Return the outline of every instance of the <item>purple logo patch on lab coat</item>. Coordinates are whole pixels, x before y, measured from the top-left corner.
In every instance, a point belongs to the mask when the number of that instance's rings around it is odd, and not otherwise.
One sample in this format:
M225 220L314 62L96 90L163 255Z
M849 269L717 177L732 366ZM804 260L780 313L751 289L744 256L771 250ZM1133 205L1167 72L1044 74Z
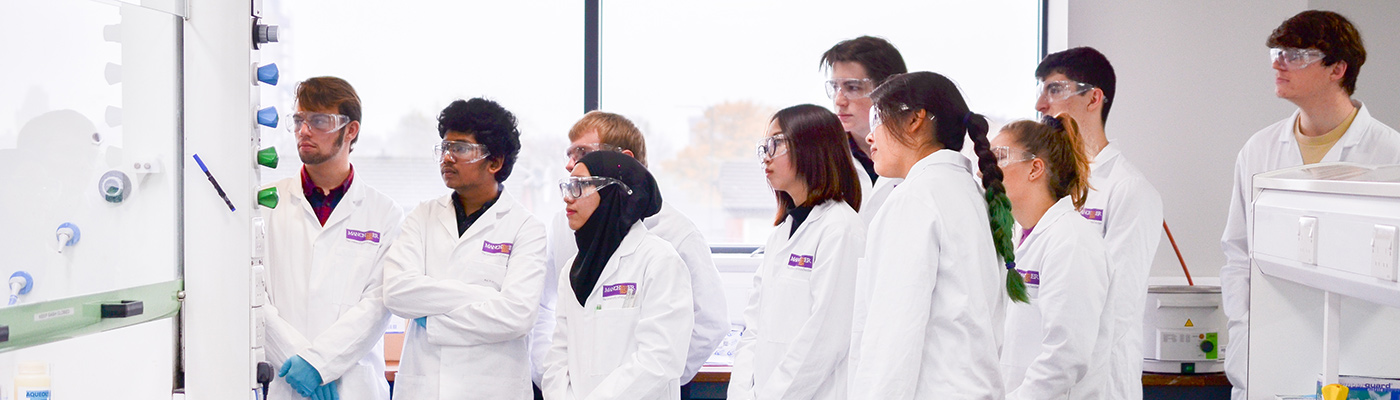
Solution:
M636 283L621 283L617 284L604 286L602 297L605 298L615 296L633 294L636 290Z
M1095 209L1085 208L1080 211L1083 217L1089 220L1102 222L1103 220L1104 211L1101 209Z
M788 265L789 266L808 269L812 269L814 260L813 256L805 255L791 254L789 258Z
M492 243L488 241L483 241L482 251L485 253L498 254L503 254L510 255L513 245L512 243Z
M1039 271L1029 271L1018 269L1016 271L1022 275L1023 279L1026 284L1035 285L1039 284Z
M375 243L379 243L382 235L378 232L372 231L362 231L347 229L346 234L347 239L361 242L368 241Z

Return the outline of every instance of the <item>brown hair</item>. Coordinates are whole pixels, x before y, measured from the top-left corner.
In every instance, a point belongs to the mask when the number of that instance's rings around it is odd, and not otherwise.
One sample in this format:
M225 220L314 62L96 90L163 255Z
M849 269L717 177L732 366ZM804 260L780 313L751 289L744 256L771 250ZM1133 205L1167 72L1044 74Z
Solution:
M861 191L846 133L837 116L824 107L808 104L803 104L778 111L772 119L787 138L788 150L787 156L792 160L798 178L802 180L808 189L807 198L801 203L814 206L829 200L843 200L858 212L861 204ZM779 225L786 219L789 209L796 206L794 199L784 191L774 190L779 205L774 225Z
M347 81L336 77L325 76L311 78L298 84L295 90L297 104L301 107L307 109L336 109L338 113L347 116L352 121L360 122L362 114L360 98L352 86ZM358 140L358 134L351 142L352 147Z
M1066 113L1062 113L1055 117L1045 117L1042 122L1024 120L1011 123L1002 128L1002 132L1011 134L1014 141L1036 157L1044 161L1048 169L1047 184L1053 196L1057 199L1070 195L1076 209L1082 208L1091 187L1089 183L1090 171L1089 166L1090 162L1083 148L1076 121Z
M885 39L869 36L863 36L841 41L822 54L821 64L827 68L833 68L837 62L856 62L864 68L868 76L877 85L882 82L890 76L907 72L906 64L899 51Z
M590 130L596 131L601 143L620 147L633 153L633 157L643 165L647 167L645 139L640 131L630 120L623 116L618 114L595 110L587 113L573 125L569 132L570 141L575 140Z
M1266 42L1266 46L1273 48L1317 49L1324 53L1323 64L1327 66L1333 65L1340 61L1347 63L1341 85L1349 95L1354 94L1359 71L1366 59L1366 53L1359 33L1351 22L1340 14L1328 11L1309 10L1300 13L1286 20L1271 33Z

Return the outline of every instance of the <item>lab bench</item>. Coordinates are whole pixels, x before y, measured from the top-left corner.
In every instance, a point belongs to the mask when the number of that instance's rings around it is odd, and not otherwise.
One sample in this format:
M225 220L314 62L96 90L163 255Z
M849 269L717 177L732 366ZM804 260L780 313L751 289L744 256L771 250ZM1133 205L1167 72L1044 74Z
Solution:
M1223 373L1196 374L1186 375L1145 373L1143 376L1144 400L1225 400L1230 398L1231 385ZM682 392L683 399L724 399L730 375L728 367L705 366Z
M1222 400L1229 399L1231 386L1223 373L1197 374L1186 375L1145 373L1143 377L1144 400ZM682 399L725 399L730 373L730 366L704 366L689 385L683 386ZM385 334L384 349L386 361L386 379L392 384L397 371L404 338L402 333Z

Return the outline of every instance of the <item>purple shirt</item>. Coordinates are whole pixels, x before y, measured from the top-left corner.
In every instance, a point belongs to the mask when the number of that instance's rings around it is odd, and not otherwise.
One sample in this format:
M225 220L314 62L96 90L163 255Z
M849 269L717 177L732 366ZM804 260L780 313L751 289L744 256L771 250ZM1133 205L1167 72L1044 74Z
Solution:
M344 181L338 186L332 189L326 194L312 181L303 166L301 173L302 188L305 196L316 215L319 221L323 226L334 209L343 198L348 189L351 185L354 177L354 171L352 166L348 175Z

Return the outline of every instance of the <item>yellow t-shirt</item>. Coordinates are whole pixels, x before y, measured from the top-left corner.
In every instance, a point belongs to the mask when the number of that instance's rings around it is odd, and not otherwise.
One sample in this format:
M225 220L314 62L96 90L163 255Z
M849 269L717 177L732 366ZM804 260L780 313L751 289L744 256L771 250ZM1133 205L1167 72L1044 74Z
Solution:
M1359 107L1353 110L1350 116L1334 129L1320 136L1310 137L1303 135L1299 124L1299 120L1295 120L1294 130L1295 138L1299 146L1304 164L1314 164L1320 162L1333 146L1343 135L1347 131L1359 112Z

